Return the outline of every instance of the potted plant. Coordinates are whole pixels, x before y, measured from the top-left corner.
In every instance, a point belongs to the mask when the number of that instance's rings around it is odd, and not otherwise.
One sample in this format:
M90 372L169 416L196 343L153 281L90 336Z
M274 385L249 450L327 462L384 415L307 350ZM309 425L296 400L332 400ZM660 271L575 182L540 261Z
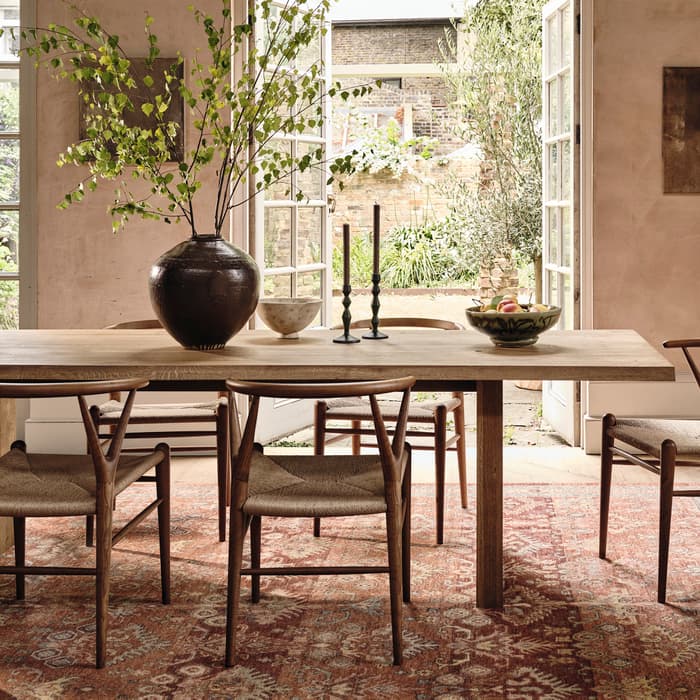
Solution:
M152 15L144 16L144 55L138 59L126 54L118 36L107 31L98 18L75 9L73 23L23 31L24 49L40 65L46 65L56 77L76 83L81 100L81 139L61 153L58 164L81 166L81 179L59 205L64 208L78 202L105 180L117 183L110 208L115 232L133 216L187 224L191 237L163 255L152 267L150 280L151 300L164 327L185 347L221 348L247 321L257 307L260 273L251 257L222 238L232 210L269 187L287 182L291 172L319 168L326 170L329 182L353 169L351 153L326 163L322 146L299 153L285 146L284 136L321 130L324 98L337 95L342 99L367 93L368 85L345 91L336 84L325 86L321 53L312 51L326 31L324 24L331 0L255 0L245 21L235 23L232 13L233 0L221 0L218 13L208 14L194 5L189 8L202 32L203 45L195 55L163 60ZM202 187L207 171L214 171L215 206L202 205ZM189 115L192 122L185 141L178 109ZM292 195L303 200L303 191Z

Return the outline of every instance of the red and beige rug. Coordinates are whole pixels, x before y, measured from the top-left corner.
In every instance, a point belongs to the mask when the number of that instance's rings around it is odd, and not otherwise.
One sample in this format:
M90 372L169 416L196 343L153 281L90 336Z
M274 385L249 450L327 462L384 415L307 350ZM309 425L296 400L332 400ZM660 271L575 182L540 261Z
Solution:
M700 547L697 536L700 508L697 499L675 500L667 606L655 603L657 490L647 487L614 488L608 562L597 559L597 486L572 485L507 486L505 492L505 610L479 611L474 605L474 512L459 509L455 487L449 495L444 546L433 545L433 496L431 487L415 486L412 604L405 606L405 660L402 668L392 667L386 576L269 578L263 581L261 602L254 606L245 600L239 633L239 666L223 668L227 545L216 541L216 502L212 488L178 485L173 504L173 604L160 605L155 526L150 522L118 546L113 557L111 612L107 667L99 672L93 668L94 636L93 580L86 578L28 578L26 602L15 602L13 577L0 577L0 697L15 698L318 698L553 698L700 698ZM294 554L316 562L384 560L381 519L324 521L322 538L314 539L308 522L270 519L263 522L263 562L289 562ZM81 519L64 519L60 523L37 520L28 522L28 561L72 564L92 554L82 546L83 526Z

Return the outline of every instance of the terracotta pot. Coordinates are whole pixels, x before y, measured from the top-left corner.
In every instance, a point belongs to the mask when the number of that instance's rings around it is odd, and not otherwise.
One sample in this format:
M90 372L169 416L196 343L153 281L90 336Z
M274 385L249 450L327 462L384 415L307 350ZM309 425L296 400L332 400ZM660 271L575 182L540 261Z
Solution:
M240 331L255 311L259 296L260 278L258 267L250 255L216 235L196 235L163 254L152 266L149 281L151 303L164 328L184 347L203 350L222 348L230 338Z

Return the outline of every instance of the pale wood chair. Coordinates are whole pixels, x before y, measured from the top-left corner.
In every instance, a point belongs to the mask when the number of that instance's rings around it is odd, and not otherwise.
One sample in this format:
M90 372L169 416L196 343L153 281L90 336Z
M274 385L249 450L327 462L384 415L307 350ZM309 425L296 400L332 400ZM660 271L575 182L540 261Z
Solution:
M436 542L441 545L444 540L445 466L447 451L456 451L457 455L461 506L467 509L466 443L464 405L464 394L460 391L453 391L449 397L445 396L432 400L412 400L408 420L409 424L419 424L421 429L409 428L407 434L413 450L433 450L435 461L435 492ZM324 454L325 445L351 436L352 454L360 454L361 446L374 446L371 442L362 442L362 435L373 435L373 429L362 426L372 419L368 403L360 398L339 398L326 402L316 402L314 421L314 445L316 454ZM430 318L405 317L381 318L380 327L435 328L447 330L464 330L464 326L452 321ZM382 413L387 420L395 421L399 404L395 401L385 400L381 402ZM351 328L371 329L371 319L364 319L351 322ZM414 437L432 439L432 445L426 445L409 438ZM454 430L448 433L448 418L453 415ZM320 520L314 522L314 534L320 536Z
M657 586L657 601L663 604L666 599L666 591L673 497L700 497L700 490L692 488L677 489L674 484L676 466L687 466L700 467L700 420L685 419L621 418L609 413L604 416L602 430L600 520L599 531L599 558L606 558L612 471L613 465L626 464L638 465L660 476L658 577ZM662 345L666 348L681 348L684 354L696 381L700 386L700 371L690 352L692 348L700 348L700 339L668 340Z
M235 455L231 503L225 664L230 667L234 662L242 575L252 575L251 592L253 603L260 599L260 575L385 573L389 575L394 665L402 662L402 601L410 601L410 449L405 440L411 386L415 381L413 376L390 380L326 384L289 384L231 381L227 382L230 390L251 397L250 410L238 451ZM254 442L260 397L314 399L324 400L335 396L347 397L366 396L371 407L380 455L265 455ZM388 566L344 566L260 567L261 516L307 517L358 516L382 512L386 515ZM393 440L389 438L377 397L388 392L402 392ZM243 542L249 526L251 533L251 567L242 568Z
M216 436L215 448L208 445L171 446L171 452L215 452L217 459L218 531L219 541L226 541L226 515L230 478L230 457L228 431L229 427L229 411L227 399L222 391L208 402L135 404L131 412L130 426L138 425L149 426L150 430L129 430L124 439L183 438L199 438ZM107 402L91 407L91 413L102 438L108 437L118 421L123 405L119 392L112 392ZM118 323L107 327L111 329L147 329L162 328L161 322L154 319ZM89 546L92 541L92 524L87 522L86 541ZM124 452L138 452L140 448L125 448ZM184 424L196 424L197 428L184 428ZM211 428L202 428L202 424L210 424Z
M90 449L89 454L73 455L27 453L24 441L15 441L8 452L0 458L0 516L13 517L15 566L0 566L0 574L15 575L16 596L19 601L25 598L25 575L90 575L96 578L96 667L101 668L105 666L111 553L112 547L151 512L157 508L160 548L161 596L163 604L170 603L170 454L168 444L161 443L144 455L122 456L121 449L136 391L147 386L148 381L140 379L36 384L0 384L0 398L43 398L76 396ZM26 564L25 532L27 517L58 517L63 516L94 516L96 520L96 567L30 566ZM112 391L128 392L122 413L108 445L102 445L89 413L86 397ZM156 481L156 498L116 533L112 533L113 510L117 496L133 483L141 480ZM155 477L145 475L155 468Z

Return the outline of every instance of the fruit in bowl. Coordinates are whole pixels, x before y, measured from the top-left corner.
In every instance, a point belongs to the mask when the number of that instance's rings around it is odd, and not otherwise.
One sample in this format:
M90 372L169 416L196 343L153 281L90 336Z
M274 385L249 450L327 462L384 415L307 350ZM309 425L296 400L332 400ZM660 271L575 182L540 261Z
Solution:
M468 323L481 332L487 334L495 345L503 347L518 347L531 345L537 342L539 334L555 325L561 314L561 307L541 304L519 304L515 295L504 295L496 297L486 304L478 304L465 310Z

